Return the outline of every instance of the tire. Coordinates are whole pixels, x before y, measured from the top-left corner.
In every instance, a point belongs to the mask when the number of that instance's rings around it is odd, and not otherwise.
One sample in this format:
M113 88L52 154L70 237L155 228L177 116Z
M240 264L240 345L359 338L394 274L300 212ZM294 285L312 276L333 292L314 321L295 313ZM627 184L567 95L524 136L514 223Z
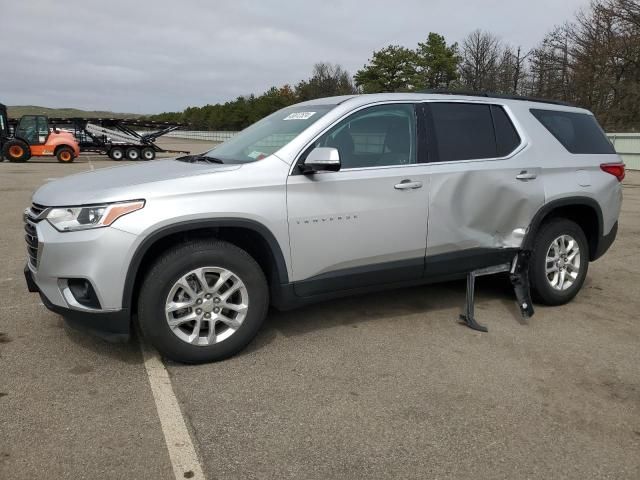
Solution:
M161 256L148 272L142 286L138 303L138 321L143 336L164 356L174 361L193 364L223 360L239 352L254 338L266 316L269 302L269 292L263 271L253 258L245 251L229 243L215 240L199 240L172 248ZM214 289L224 272L231 273L230 279L221 284L223 289L229 284L237 288L225 304L224 291ZM204 276L209 288L209 299L199 290L202 284L196 281L194 269L208 269ZM170 312L164 310L169 301L189 303L189 307ZM185 322L184 318L194 316L200 318L200 331L195 334L195 322ZM182 286L188 283L200 304L195 303ZM228 324L230 315L240 320L233 330ZM247 306L243 314L224 308L231 303L240 312L243 306ZM215 340L210 341L211 325L215 326L213 331ZM169 317L178 325L173 328L169 326ZM217 304L220 314L215 313ZM223 272L210 272L215 269ZM205 319L208 313L210 320Z
M156 152L150 147L146 147L142 149L141 154L141 159L147 161L153 160L156 156Z
M123 160L125 155L124 150L123 148L119 147L113 147L109 150L108 155L112 160L119 161Z
M538 231L533 245L530 268L530 280L534 299L540 303L548 305L564 305L574 298L581 288L588 272L589 256L589 247L585 234L579 225L572 221L564 218L556 218L544 223ZM571 259L576 245L578 250ZM550 260L550 257L559 257L554 261ZM570 250L571 241L576 242ZM568 254L562 254L563 247ZM576 258L579 265L576 269Z
M6 142L2 150L3 156L11 162L18 163L26 162L31 156L29 145L25 142L21 140L17 139L13 139Z
M128 160L135 161L140 159L140 150L134 147L130 147L126 149L126 157Z
M57 151L56 156L57 160L62 163L70 163L74 161L74 154L73 150L69 147L62 147Z

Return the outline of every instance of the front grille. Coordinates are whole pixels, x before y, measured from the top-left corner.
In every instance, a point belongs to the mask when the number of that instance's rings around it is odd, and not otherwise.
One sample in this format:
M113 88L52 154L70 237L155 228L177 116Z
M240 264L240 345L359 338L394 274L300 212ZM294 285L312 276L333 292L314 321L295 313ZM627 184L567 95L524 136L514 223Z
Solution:
M47 207L34 203L33 203L30 209L30 213L33 218L35 218L39 216Z
M47 207L34 203L30 208L25 211L24 219L25 238L27 245L28 261L34 268L38 268L40 245L37 232L36 223L42 220L46 215Z
M29 261L35 269L38 265L38 237L36 228L34 223L30 220L26 218L25 225L25 239L27 243L27 250Z

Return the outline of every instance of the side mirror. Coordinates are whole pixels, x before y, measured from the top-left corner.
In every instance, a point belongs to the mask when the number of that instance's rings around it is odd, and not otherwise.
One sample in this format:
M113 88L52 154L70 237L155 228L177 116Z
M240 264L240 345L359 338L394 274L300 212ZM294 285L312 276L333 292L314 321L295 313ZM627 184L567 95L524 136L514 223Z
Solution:
M310 174L322 171L339 171L341 167L340 156L338 151L336 148L324 147L317 147L310 152L305 160L302 170L306 174Z

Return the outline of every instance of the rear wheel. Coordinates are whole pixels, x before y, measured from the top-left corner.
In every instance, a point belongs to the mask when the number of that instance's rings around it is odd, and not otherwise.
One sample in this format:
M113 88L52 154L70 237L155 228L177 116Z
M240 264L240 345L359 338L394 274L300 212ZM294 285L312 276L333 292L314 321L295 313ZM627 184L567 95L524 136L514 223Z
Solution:
M6 142L3 148L3 155L11 162L25 162L31 157L30 149L27 143L21 140L13 139Z
M140 152L137 148L133 147L127 148L126 155L126 156L128 160L130 160L134 161L139 159L140 157Z
M531 284L535 299L544 304L551 305L562 305L573 299L581 288L587 275L589 258L588 242L584 233L580 226L573 221L563 218L556 218L545 223L541 226L534 243L531 260L530 273Z
M241 351L256 335L266 315L269 296L266 279L260 267L248 253L234 245L221 241L194 241L167 251L149 271L142 286L138 304L138 317L142 334L162 355L173 360L186 363L200 363L221 360Z
M109 150L108 155L111 159L117 161L121 161L124 157L125 154L123 149L120 147L114 147Z
M69 163L73 162L74 158L74 154L73 150L69 147L62 147L57 151L56 156L57 160L62 163Z
M156 157L156 153L153 149L149 147L146 147L142 149L141 154L141 158L144 160L148 161L152 160Z

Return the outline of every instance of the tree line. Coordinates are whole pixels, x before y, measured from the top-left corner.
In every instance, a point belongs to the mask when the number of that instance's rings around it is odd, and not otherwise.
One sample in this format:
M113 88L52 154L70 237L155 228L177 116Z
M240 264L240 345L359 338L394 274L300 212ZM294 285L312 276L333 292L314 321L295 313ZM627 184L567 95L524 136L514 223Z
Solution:
M227 103L188 108L182 112L164 113L148 117L153 120L186 122L194 129L223 130L239 130L281 108L298 102L320 97L361 93L396 92L442 89L466 91L484 91L564 101L592 110L606 129L612 131L640 131L640 3L636 0L594 0L588 8L577 14L575 19L551 30L535 48L528 51L503 41L490 32L478 30L472 32L459 43L448 43L442 35L433 32L413 49L398 45L391 45L374 52L366 64L352 76L342 66L325 63L316 63L309 78L296 84L272 88L260 95L241 96Z

